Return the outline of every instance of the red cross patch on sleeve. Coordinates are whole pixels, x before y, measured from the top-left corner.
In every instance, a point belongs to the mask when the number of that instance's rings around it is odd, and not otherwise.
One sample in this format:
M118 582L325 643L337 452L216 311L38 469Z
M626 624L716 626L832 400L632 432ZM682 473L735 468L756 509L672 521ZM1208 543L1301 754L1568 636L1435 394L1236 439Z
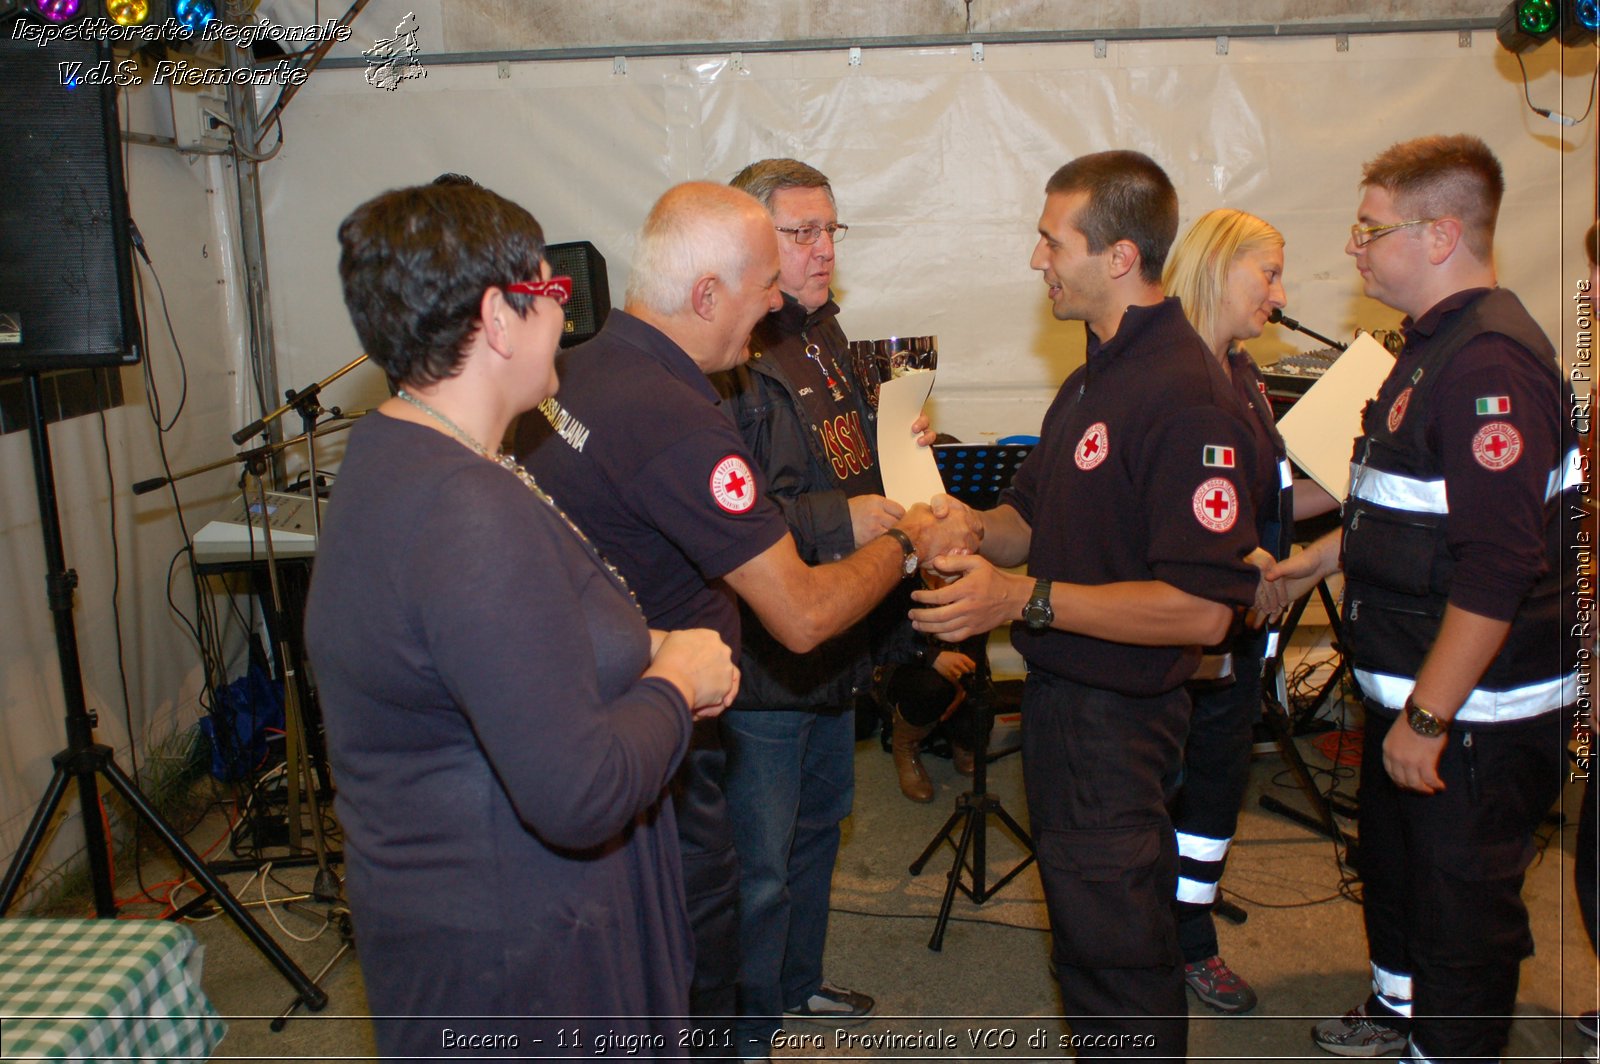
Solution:
M1237 519L1238 499L1236 489L1231 481L1222 477L1214 477L1202 482L1193 495L1192 504L1193 511L1200 524L1211 531L1221 533L1231 530Z
M1107 426L1102 422L1097 422L1087 429L1078 444L1074 454L1075 464L1083 471L1092 470L1104 461L1109 452L1109 440Z
M1404 420L1413 391L1413 387L1406 387L1395 399L1388 413L1387 420L1387 428L1391 434L1397 432Z
M1523 443L1517 429L1507 422L1492 422L1485 425L1474 435L1471 444L1474 459L1484 468L1493 471L1499 471L1508 468L1517 461L1523 450Z
M713 469L710 478L710 490L714 501L724 511L733 514L741 514L749 511L756 501L756 485L748 464L738 455L730 454L719 461Z

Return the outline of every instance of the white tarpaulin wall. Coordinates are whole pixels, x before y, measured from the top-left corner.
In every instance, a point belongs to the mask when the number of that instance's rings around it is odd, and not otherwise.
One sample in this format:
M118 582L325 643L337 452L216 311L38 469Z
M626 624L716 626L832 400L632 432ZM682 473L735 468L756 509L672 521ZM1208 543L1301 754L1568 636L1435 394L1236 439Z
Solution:
M838 293L848 334L856 338L937 333L941 352L934 413L939 427L969 441L1036 429L1055 384L1082 359L1082 329L1052 322L1041 283L1027 266L1047 175L1074 155L1112 147L1142 149L1166 167L1179 188L1184 227L1206 209L1226 204L1259 213L1286 233L1290 313L1326 335L1394 326L1399 316L1364 297L1343 247L1354 215L1360 163L1396 140L1428 133L1468 131L1482 136L1503 160L1509 187L1499 230L1501 281L1517 291L1560 346L1570 346L1573 283L1586 274L1578 242L1593 215L1594 118L1568 130L1528 113L1513 59L1486 33L1450 33L1351 36L1342 52L1333 37L1233 39L1222 56L1214 40L1109 44L1106 58L1095 58L1093 44L988 45L979 62L969 48L863 49L856 67L846 51L589 61L438 64L390 92L368 85L359 69L320 70L289 108L283 153L264 167L269 270L282 385L301 387L360 353L337 290L335 227L356 203L388 187L426 181L445 170L464 172L533 210L552 241L591 240L608 259L613 300L621 305L632 234L661 190L686 178L726 180L753 158L793 154L830 174L850 235L839 254ZM1533 87L1538 103L1578 115L1592 67L1561 75L1558 48L1546 48ZM333 401L359 409L384 395L380 373L364 367L329 390ZM1252 350L1265 361L1317 342L1271 328Z

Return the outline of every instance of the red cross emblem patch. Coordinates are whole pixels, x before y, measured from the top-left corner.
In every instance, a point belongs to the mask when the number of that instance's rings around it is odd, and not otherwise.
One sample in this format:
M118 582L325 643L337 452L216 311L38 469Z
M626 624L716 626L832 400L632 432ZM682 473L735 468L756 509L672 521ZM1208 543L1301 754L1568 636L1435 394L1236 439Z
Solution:
M1092 470L1103 462L1108 454L1108 432L1105 423L1097 422L1087 429L1077 445L1074 455L1076 466L1084 471Z
M1218 533L1227 532L1234 526L1237 516L1238 496L1233 483L1224 477L1214 477L1202 482L1193 495L1192 506L1196 518L1205 528Z
M1474 436L1471 445L1474 458L1482 467L1494 471L1506 469L1517 461L1523 451L1523 443L1517 429L1507 422L1492 422L1483 426Z
M750 510L756 500L756 486L748 464L739 455L728 455L717 463L710 476L710 491L715 502L724 511L733 514L741 514Z
M1393 433L1398 430L1404 419L1413 390L1411 387L1406 387L1395 399L1388 413L1387 420L1388 432Z

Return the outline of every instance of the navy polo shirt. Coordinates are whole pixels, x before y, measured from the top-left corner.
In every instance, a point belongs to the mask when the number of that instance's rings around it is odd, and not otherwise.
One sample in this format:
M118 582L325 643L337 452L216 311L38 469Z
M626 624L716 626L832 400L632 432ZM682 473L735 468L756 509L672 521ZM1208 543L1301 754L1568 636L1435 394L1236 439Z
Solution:
M999 501L1013 506L1032 529L1028 568L1034 577L1090 585L1159 579L1199 597L1239 607L1252 604L1259 571L1244 559L1258 539L1249 482L1256 462L1251 431L1227 377L1187 321L1176 298L1150 307L1129 307L1114 338L1104 345L1090 331L1087 362L1064 382L1044 419L1040 441ZM1135 696L1156 695L1180 685L1195 669L1201 648L1134 646L1056 630L1036 632L1014 624L1011 641L1031 666L1077 682Z
M516 444L517 457L627 580L652 627L661 629L714 628L738 655L740 630L735 596L719 579L772 546L788 531L780 511L765 495L765 485L735 425L720 407L719 397L699 367L667 335L624 311L613 310L597 337L562 354L558 360L559 392L519 422Z

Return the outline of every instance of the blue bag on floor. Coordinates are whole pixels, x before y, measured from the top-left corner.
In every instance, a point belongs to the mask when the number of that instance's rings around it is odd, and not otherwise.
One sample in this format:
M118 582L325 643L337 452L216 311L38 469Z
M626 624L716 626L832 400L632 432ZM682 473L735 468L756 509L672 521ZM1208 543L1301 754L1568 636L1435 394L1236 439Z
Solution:
M211 713L200 721L200 726L212 749L212 775L223 782L232 782L249 777L266 760L270 729L281 733L285 726L284 700L281 683L271 677L267 670L259 664L252 664L246 675L221 689Z

